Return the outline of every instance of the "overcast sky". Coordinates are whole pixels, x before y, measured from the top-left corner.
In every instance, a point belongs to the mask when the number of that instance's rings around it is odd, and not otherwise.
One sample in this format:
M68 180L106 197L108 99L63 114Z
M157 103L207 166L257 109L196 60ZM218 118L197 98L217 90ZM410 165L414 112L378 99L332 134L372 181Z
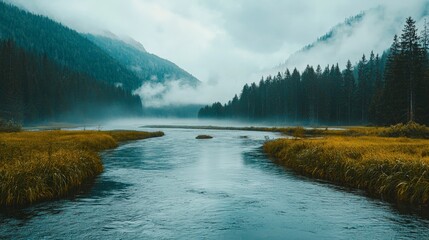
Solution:
M217 90L207 91L208 101L213 99L224 100L231 98L233 93L239 93L244 82L257 81L253 75L263 69L273 67L286 60L288 56L313 41L346 18L387 3L395 11L405 16L414 14L416 8L420 8L426 0L331 0L327 1L315 0L146 0L7 0L33 12L46 15L80 32L101 33L107 30L117 35L131 37L142 43L147 51L174 62L210 86L218 86Z

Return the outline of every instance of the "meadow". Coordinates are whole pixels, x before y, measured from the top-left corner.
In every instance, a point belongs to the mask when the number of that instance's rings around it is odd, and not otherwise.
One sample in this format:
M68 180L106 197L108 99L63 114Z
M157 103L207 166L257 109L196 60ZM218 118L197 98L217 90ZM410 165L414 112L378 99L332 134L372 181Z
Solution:
M327 180L335 184L363 190L372 196L393 202L418 206L428 206L429 202L429 141L426 134L428 129L424 126L412 125L397 125L392 127L378 128L359 128L349 129L342 132L332 133L318 137L296 137L292 139L279 139L265 143L264 151L277 163L300 174L319 179Z
M6 133L0 133L0 207L21 206L41 201L55 199L73 194L86 183L91 181L103 171L103 167L99 152L117 147L120 142L163 136L163 132L152 132L154 133L135 131L59 131L30 131Z

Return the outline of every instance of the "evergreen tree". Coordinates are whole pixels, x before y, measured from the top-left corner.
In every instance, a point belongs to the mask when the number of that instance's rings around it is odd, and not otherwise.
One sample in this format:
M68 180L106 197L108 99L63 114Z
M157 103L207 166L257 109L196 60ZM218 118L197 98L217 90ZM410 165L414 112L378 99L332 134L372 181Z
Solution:
M339 97L341 93L342 75L338 64L334 65L336 66L332 65L330 73L330 95L329 93L330 99L330 122L339 124L340 123L341 109L341 103L338 98Z
M330 98L331 91L331 87L329 83L331 82L330 78L331 74L329 65L327 65L324 70L321 77L321 85L323 86L321 90L321 98L322 98L320 110L321 110L320 114L320 118L322 122L329 122L331 121L330 117L331 107L331 96Z
M323 86L322 69L320 65L318 65L316 69L316 81L317 85L316 88L316 92L317 96L315 97L316 105L316 114L315 119L317 126L320 122L321 110L322 110L324 97L323 92Z
M365 123L367 120L367 110L368 104L367 106L368 98L368 92L369 84L366 65L367 61L365 55L363 55L362 58L358 64L358 90L357 92L358 108L360 120L361 123Z
M350 60L348 60L345 71L343 72L344 86L344 93L345 99L344 97L345 107L345 121L349 124L351 123L354 103L355 89L355 80L353 74L352 64L351 64Z
M289 101L291 93L290 90L291 86L290 84L291 78L291 74L289 70L290 69L286 69L284 76L282 89L284 90L284 94L282 100L282 104L284 105L283 114L283 118L286 122L288 119L290 112L291 107L292 109L291 102Z
M400 54L401 48L397 35L395 35L390 50L386 63L384 78L385 86L383 94L383 110L382 114L386 124L392 124L396 122L406 122L406 111L404 111L404 107L406 107L404 100L405 96L403 96L404 91L402 91L403 86L401 86L402 71Z
M425 48L426 52L429 51L429 21L428 23L427 18L424 19L424 24L423 29L421 33L421 44L424 50Z
M415 21L410 17L406 19L406 24L403 30L400 43L401 47L401 56L403 63L404 81L406 82L405 87L407 94L408 101L407 118L408 121L414 121L416 112L416 100L419 101L421 96L416 95L416 90L418 85L422 83L418 82L423 78L423 68L422 64L423 60L423 56L422 49L420 43L419 37L417 34L417 29L415 25Z
M372 97L371 103L369 109L369 121L372 123L378 124L382 124L384 118L382 114L382 101L384 85L382 77L381 66L379 55L377 53L375 60L375 91Z
M299 109L298 108L299 104L300 90L300 82L301 76L298 70L295 68L292 73L291 77L291 81L290 86L291 94L290 100L292 104L291 111L291 119L295 121L293 122L297 122L298 120Z

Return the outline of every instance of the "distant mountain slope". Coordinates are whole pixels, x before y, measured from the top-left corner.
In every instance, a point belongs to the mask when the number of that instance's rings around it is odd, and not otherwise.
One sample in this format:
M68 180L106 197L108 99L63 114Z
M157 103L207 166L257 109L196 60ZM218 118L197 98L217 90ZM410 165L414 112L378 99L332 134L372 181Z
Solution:
M328 43L334 40L340 33L341 31L341 34L351 34L354 26L355 26L362 21L365 15L365 13L363 12L357 15L346 19L344 22L337 25L324 35L320 37L314 42L306 46L301 50L294 55L296 55L303 52L310 51L314 48L323 43ZM289 61L295 56L293 55L287 60Z
M120 83L126 89L132 90L140 87L142 81L138 77L92 42L87 39L77 32L62 25L46 17L35 15L22 10L18 8L0 1L0 39L11 39L17 43L17 45L27 50L46 55L58 63L80 72L86 73L95 79L112 84Z
M112 36L107 37L87 34L86 37L108 53L112 57L117 60L123 65L133 72L142 80L153 80L157 82L163 82L175 80L179 80L181 83L195 86L199 84L199 80L173 63L165 59L159 57L153 54L148 53L141 44L132 39L126 42Z
M363 54L373 51L380 54L389 48L394 34L400 34L400 30L406 17L411 13L405 11L400 14L393 14L389 8L385 6L379 6L379 7L371 9L349 18L333 27L332 29L312 43L306 46L289 56L285 62L274 68L277 71L284 71L284 69L297 67L299 70L303 70L307 64L316 66L318 64L333 64L338 63L344 66L349 58L352 62L356 62ZM422 21L423 18L429 14L429 2L412 15L418 21Z

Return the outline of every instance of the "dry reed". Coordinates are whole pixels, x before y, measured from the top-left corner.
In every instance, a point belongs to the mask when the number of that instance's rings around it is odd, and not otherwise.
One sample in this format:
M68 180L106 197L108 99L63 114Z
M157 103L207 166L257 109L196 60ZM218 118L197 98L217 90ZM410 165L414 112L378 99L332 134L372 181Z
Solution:
M0 206L19 206L62 197L74 192L86 182L95 178L104 169L98 152L104 150L118 147L118 142L162 136L162 132L149 133L145 132L128 131L38 131L34 132L0 133Z
M278 163L301 174L316 178L327 180L337 184L364 190L370 195L390 201L395 201L415 205L429 205L429 140L402 138L387 138L370 136L358 137L347 137L329 136L324 138L314 139L281 139L269 142L264 145L264 150Z

